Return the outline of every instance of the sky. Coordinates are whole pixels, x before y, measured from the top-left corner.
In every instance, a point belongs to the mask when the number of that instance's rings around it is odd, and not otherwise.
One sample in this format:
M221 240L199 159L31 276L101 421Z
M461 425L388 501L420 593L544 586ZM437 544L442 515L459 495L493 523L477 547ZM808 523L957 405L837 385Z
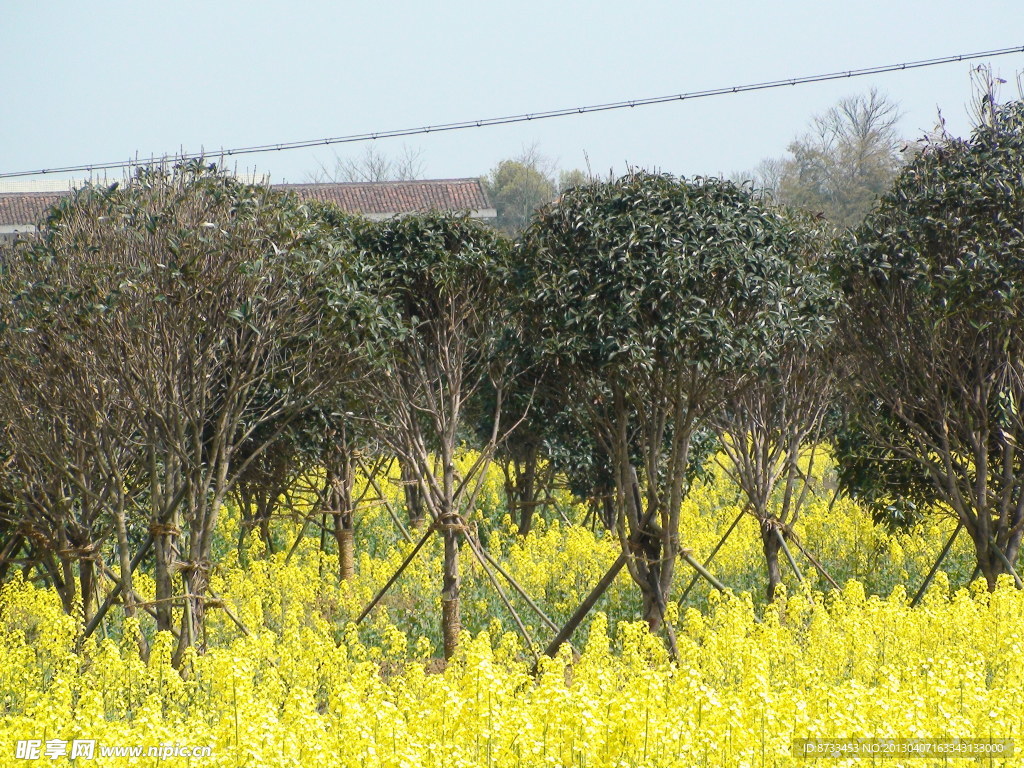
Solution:
M607 0L485 3L459 0L363 2L228 0L46 2L0 0L0 68L0 173L190 152L354 134L650 97L991 50L1024 45L1024 9L1019 0L846 2L798 1L667 2ZM500 161L533 146L557 168L623 172L627 165L688 176L741 174L766 157L778 157L811 120L842 98L876 88L901 106L900 134L912 140L933 128L940 108L952 134L970 131L971 63L952 63L925 69L514 125L376 141L374 149L387 156L418 152L426 178L483 176ZM366 146L354 144L247 156L231 163L237 171L268 174L274 183L309 181L320 167L363 155ZM1024 71L1024 52L991 59L1006 98L1018 98L1017 74Z

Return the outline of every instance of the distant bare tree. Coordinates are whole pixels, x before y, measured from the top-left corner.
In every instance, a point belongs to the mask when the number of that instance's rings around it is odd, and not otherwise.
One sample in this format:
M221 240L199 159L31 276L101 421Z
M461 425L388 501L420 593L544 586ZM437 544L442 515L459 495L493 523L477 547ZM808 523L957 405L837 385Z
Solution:
M321 162L318 170L307 177L310 183L341 183L364 182L405 181L422 179L425 165L422 149L413 149L404 145L398 157L391 157L377 150L375 145L369 144L361 156L345 158L336 155L333 170Z
M859 223L881 195L888 189L905 160L901 150L904 146L898 135L898 123L901 116L898 106L873 88L868 93L844 98L823 114L814 117L807 132L792 142L787 157L765 159L747 178L752 180L755 188L769 194L779 202L820 214L837 227L849 227Z

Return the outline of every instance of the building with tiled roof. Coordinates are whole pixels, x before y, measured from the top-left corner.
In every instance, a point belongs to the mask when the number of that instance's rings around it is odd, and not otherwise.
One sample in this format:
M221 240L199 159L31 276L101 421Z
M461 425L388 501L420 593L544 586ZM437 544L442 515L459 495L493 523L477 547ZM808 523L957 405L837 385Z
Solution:
M377 220L426 211L467 212L472 217L485 220L495 220L496 213L480 178L383 182L290 184L273 185L275 189L292 192L301 199L332 203L347 212L358 214ZM24 191L6 191L0 186L0 237L13 237L34 231L48 208L70 191L57 189L50 183L47 188Z
M16 237L17 235L35 231L35 226L43 217L46 211L50 207L63 195L68 193L41 192L19 193L0 193L0 236Z
M346 183L302 184L289 184L275 185L276 189L293 192L302 199L333 203L343 210L379 220L416 212L437 211L453 212L468 211L473 218L495 219L496 213L479 178L464 179Z

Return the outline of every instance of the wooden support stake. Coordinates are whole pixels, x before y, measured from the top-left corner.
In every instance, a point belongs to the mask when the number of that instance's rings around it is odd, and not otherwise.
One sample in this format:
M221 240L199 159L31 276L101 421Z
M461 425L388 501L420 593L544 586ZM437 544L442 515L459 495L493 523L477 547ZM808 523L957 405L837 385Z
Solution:
M212 590L209 590L210 595L217 601L217 605L223 609L225 613L247 637L251 636L251 633L245 625L234 613L224 600L217 593Z
M835 589L839 590L841 587L831 575L827 571L824 567L802 544L798 537L791 533L791 539L797 546L800 551L808 560Z
M96 629L109 609L120 594L123 588L120 583L116 583L111 591L85 628L82 639L88 638ZM133 573L155 541L151 532L144 541L142 545L129 564L130 571Z
M356 620L355 623L358 624L369 614L399 577L437 528L435 524L429 526L419 541L406 557L400 566L388 581L378 592Z
M728 588L716 578L702 565L696 560L685 550L680 549L679 556L687 563L696 570L698 574L706 580L716 589L721 592L726 592Z
M487 551L477 539L477 543L483 555L495 570L499 572L527 603L547 626L554 631L558 631L558 626L550 619L525 590Z
M124 591L124 586L121 580L117 578L102 560L98 560L99 569L99 573L107 579L120 590L119 594ZM148 601L132 589L129 593L136 603L136 607L140 608L155 619L156 617L156 611Z
M778 527L774 527L773 529L778 540L790 565L796 576L799 583L804 583L804 578L794 558L785 541L785 538Z
M20 548L24 538L20 534L14 533L7 541L0 553L0 566L2 566L10 560L12 555Z
M569 639L585 617L612 583L626 563L626 554L621 553L609 569L584 600L544 651L547 656L554 657L562 643Z
M544 651L546 655L553 657L562 643L569 639L582 621L613 582L621 570L626 564L628 556L627 552L621 552L602 578L595 586ZM681 549L679 555L718 590L724 592L727 588L712 575L686 551ZM638 533L644 532L654 516L654 507L648 509L638 527ZM729 531L738 521L738 517Z
M719 541L705 560L703 566L707 568L734 530L746 512L746 508L743 508ZM685 600L692 589L700 579L699 573L694 575L686 589L684 590L679 599L680 604Z
M955 540L963 527L963 522L959 520L957 526L947 541L910 604L912 608L917 606L924 595L945 558L949 552Z
M674 662L678 661L678 649L677 640L673 626L666 619L667 605L661 588L660 581L652 578L655 595L656 605L661 616L662 624L664 626L669 645L670 660Z
M408 542L412 542L413 540L409 532L401 521L399 516L392 506L383 492L376 478L376 473L368 473L364 464L360 460L360 465L366 475L367 480L370 485L377 493L402 536Z
M318 513L309 512L305 517L295 540L286 555L284 562L287 565L290 561L293 555L301 543L307 530L313 515Z
M526 643L537 664L539 664L539 658L534 641L501 586L488 566L487 562L477 548L469 531L464 529L463 534L468 544L472 554L476 557L492 585L495 589L506 608L512 616L515 623Z

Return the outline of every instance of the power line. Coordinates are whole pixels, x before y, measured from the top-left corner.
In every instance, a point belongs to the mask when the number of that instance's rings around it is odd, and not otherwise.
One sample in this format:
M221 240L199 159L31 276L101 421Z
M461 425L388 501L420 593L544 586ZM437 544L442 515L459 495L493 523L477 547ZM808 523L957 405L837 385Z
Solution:
M184 161L211 157L227 157L359 142L510 124L660 104L843 79L915 69L1024 52L1024 46L1007 48L829 73L661 96L506 116L349 135L337 137L259 145L222 150L216 152L183 153L172 156L176 160ZM135 167L151 162L137 159L126 161L113 161L25 171L0 173L0 178L24 177L56 173L87 172Z

